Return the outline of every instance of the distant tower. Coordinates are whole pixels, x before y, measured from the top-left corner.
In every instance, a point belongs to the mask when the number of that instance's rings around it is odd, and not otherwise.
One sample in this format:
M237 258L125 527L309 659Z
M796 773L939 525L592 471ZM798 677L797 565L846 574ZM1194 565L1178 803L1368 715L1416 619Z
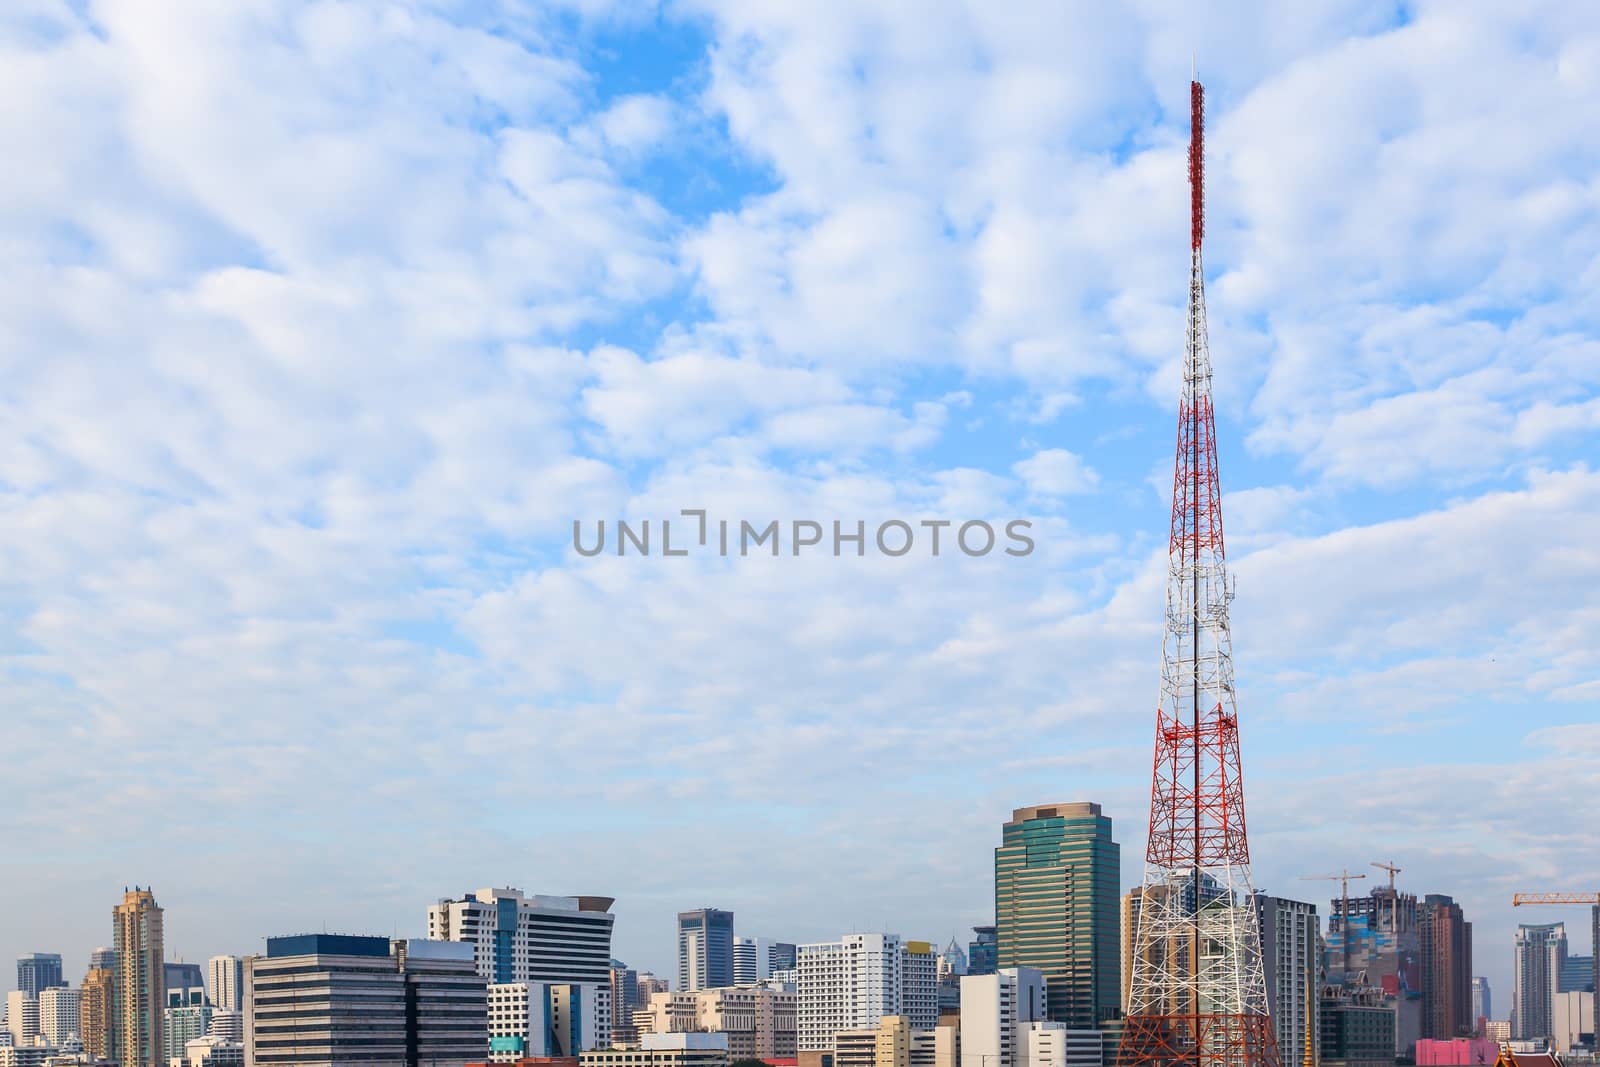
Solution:
M163 911L157 904L150 889L136 889L125 892L124 901L113 909L116 962L114 1030L122 1067L163 1067L166 1061L163 1022L165 1002L165 971L163 959Z
M678 914L679 952L679 991L694 991L702 989L727 987L734 985L734 948L733 913L724 910L705 908Z
M1191 1067L1279 1067L1280 1058L1268 1007L1249 867L1228 612L1232 592L1226 572L1203 278L1203 89L1191 81L1191 139L1188 162L1191 191L1191 255L1186 339L1169 546L1169 571L1146 867L1133 952L1128 1014L1118 1060L1123 1067L1187 1065ZM1210 878L1221 890L1210 893Z

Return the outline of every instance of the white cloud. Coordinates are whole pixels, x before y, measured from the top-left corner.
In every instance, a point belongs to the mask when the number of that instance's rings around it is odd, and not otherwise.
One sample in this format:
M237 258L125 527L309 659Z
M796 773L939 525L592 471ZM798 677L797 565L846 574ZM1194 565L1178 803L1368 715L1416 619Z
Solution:
M1056 497L1094 492L1100 481L1095 471L1086 464L1080 456L1063 449L1045 449L1037 452L1027 459L1013 465L1013 469L1034 495L1045 497Z

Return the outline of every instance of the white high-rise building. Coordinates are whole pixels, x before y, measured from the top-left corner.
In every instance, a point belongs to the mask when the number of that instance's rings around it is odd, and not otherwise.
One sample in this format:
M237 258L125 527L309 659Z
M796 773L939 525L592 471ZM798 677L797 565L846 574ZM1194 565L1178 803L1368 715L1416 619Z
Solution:
M38 1028L41 1036L47 1044L57 1047L65 1045L69 1038L79 1037L81 1033L80 1014L81 990L65 987L54 987L41 990L38 997Z
M428 938L472 943L477 971L492 983L524 982L573 983L609 986L611 962L612 897L527 895L511 888L485 888L457 900L443 899L428 908Z
M800 945L797 950L797 1044L800 1052L831 1049L834 1033L874 1029L885 1015L905 1015L912 1030L932 1030L938 1022L935 954L929 942L907 942L893 934L851 934L838 941Z
M37 999L24 991L18 990L7 993L6 1002L6 1024L14 1045L19 1048L33 1046L39 1033L39 1004Z
M733 971L734 985L739 986L753 985L771 975L772 943L765 938L741 937L735 936L733 944Z
M239 956L219 955L210 958L208 962L208 992L213 1009L219 1011L238 1011L241 1006L242 961Z
M1104 1034L1098 1030L1073 1030L1058 1022L1031 1022L1024 1027L1027 1067L1101 1067L1104 1056Z
M960 980L960 1033L961 1067L1024 1067L1030 1057L1028 1027L1048 1020L1047 989L1043 972L1034 967L1003 968L995 974L963 976ZM1065 1041L1063 1037L1059 1051L1065 1056Z

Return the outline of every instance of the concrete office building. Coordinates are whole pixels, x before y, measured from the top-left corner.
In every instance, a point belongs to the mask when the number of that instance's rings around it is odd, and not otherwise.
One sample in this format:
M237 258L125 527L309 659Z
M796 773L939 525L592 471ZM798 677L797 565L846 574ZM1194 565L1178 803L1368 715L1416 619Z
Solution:
M882 1016L874 1028L838 1032L834 1038L833 1067L911 1067L911 1029L906 1017L898 1015Z
M1567 941L1564 924L1521 924L1515 935L1513 970L1512 1035L1515 1040L1533 1040L1551 1038L1554 1032L1553 1014L1559 979L1567 954Z
M796 1014L798 997L796 993L762 986L753 986L682 992L653 993L648 1004L634 1011L632 1022L641 1035L645 1033L706 1032L727 1034L728 1052L733 1059L765 1059L794 1057L797 1052Z
M97 949L80 990L80 1035L87 1055L96 1060L113 1060L119 1058L115 1038L115 988L116 982L115 953L109 949Z
M428 938L472 944L476 969L488 982L498 983L530 981L610 985L613 897L526 895L513 888L484 888L457 899L442 899L428 908Z
M456 1067L485 1060L488 1043L486 983L476 967L472 945L432 940L392 940L381 937L310 934L268 939L266 955L246 957L244 964L245 1061L252 1067Z
M797 1047L800 1052L831 1049L833 1035L842 1031L873 1029L884 1015L905 1015L912 1030L933 1030L938 1018L935 957L930 942L904 941L895 934L850 934L838 941L799 945L797 952Z
M569 1057L610 1044L611 987L577 983L514 982L489 984L486 991L489 1028L489 1062L513 1063L526 1058Z
M1559 993L1554 998L1552 1018L1552 1046L1556 1051L1564 1054L1578 1049L1593 1050L1595 1046L1595 1033L1593 1027L1595 1007L1595 994L1591 991L1572 991Z
M994 974L963 976L960 981L959 1044L961 1067L1026 1067L1029 1061L1029 1027L1048 1022L1048 989L1046 976L1036 968L1002 968Z
M231 955L219 955L210 958L207 965L209 999L213 1009L221 1011L237 1011L241 1009L242 961L240 957Z
M958 1047L959 1043L958 1026L942 1023L933 1030L911 1030L909 1058L910 1067L959 1067Z
M59 954L36 952L17 959L17 990L37 998L44 989L66 985L63 976L62 958Z
M81 1037L81 991L64 986L42 988L38 998L38 1027L40 1036L47 1044L57 1047L65 1046L70 1039Z
M1307 1038L1315 1044L1320 1033L1319 1004L1320 925L1315 904L1257 892L1254 898L1270 1015L1273 1021L1282 1063L1296 1067L1305 1062ZM1317 1053L1314 1047L1309 1051L1314 1062Z
M733 912L703 907L678 914L678 962L679 968L678 989L684 992L735 985L734 956Z
M121 1067L166 1067L164 1032L165 983L163 910L158 906L151 890L136 887L124 894L123 902L113 908L114 944L117 972L114 993L116 1041Z
M1112 822L1095 803L1065 803L1016 809L1002 831L1002 843L995 851L995 886L998 968L1031 967L1044 973L1049 995L1049 1018L1075 1029L1094 1029L1119 1013L1121 991L1119 929L1120 847L1112 838Z
M583 1053L579 1060L580 1067L727 1067L730 1061L725 1034L705 1033L642 1034L640 1047L636 1049L608 1049Z
M5 1002L6 1028L10 1036L13 1047L25 1047L37 1044L40 1021L38 999L26 991L16 990L8 993Z
M735 937L733 943L733 984L740 986L752 985L770 976L772 972L772 944L765 939L746 937Z

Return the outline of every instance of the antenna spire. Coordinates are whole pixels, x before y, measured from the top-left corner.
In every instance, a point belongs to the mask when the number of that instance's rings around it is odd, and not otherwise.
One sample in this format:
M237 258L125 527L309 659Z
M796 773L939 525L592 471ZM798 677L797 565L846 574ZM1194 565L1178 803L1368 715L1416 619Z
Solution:
M1189 181L1191 188L1191 250L1200 250L1204 232L1204 109L1203 88L1199 82L1191 80L1191 140L1189 148L1188 167Z

